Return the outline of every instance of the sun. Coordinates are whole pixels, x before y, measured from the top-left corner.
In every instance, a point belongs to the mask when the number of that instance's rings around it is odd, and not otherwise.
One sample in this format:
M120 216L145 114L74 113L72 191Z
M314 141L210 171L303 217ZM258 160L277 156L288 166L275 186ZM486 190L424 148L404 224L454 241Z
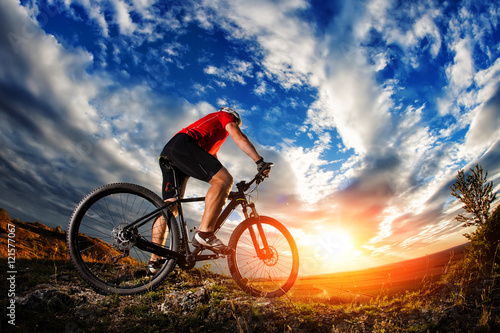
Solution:
M338 228L333 228L324 230L318 235L317 240L317 252L323 252L325 256L332 256L337 257L346 255L351 253L354 247L353 243L352 238L349 232L344 229Z
M323 274L358 269L361 262L363 262L363 253L356 247L356 243L352 236L350 230L341 226L330 226L318 225L307 235L303 234L301 237L297 237L298 241L299 251L304 259L301 264L301 273L305 276L310 275Z

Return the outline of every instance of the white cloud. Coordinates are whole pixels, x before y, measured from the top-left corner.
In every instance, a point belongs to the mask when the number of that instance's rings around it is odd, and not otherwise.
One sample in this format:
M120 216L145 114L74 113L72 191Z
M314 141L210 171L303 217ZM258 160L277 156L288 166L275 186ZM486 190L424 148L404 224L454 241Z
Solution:
M498 58L490 67L477 72L474 78L475 83L482 89L478 93L478 102L482 103L487 101L494 93L500 80L500 58Z
M96 22L97 26L100 27L103 36L108 38L109 34L109 28L108 23L105 17L106 8L101 6L104 4L94 2L90 0L65 0L64 4L69 11L72 12L73 16L76 20L79 20L79 16L71 6L73 4L79 4L88 11L87 12L90 19Z
M425 15L418 19L414 26L414 32L416 36L420 40L421 40L427 37L434 41L430 49L430 52L433 57L437 56L441 48L441 34L432 17ZM434 15L436 16L440 15L439 11L435 11Z
M474 110L472 119L469 130L465 138L465 143L464 147L468 152L473 153L478 157L488 148L497 141L500 136L500 84L499 86L500 80L496 79L497 89L489 99Z
M390 61L388 54L384 53L378 53L373 56L374 66L374 70L378 72L379 71L383 70L387 66Z
M465 89L471 85L474 73L474 67L473 60L471 52L471 43L467 38L456 41L450 48L455 52L454 63L446 69L446 73L449 81L453 88L452 94L456 95L460 91Z
M133 23L129 14L130 10L129 6L122 0L112 0L116 13L116 22L118 25L121 33L128 35L132 34L135 30L137 26Z
M47 35L29 20L23 7L10 8L12 12L12 20L9 32L9 44L1 54L4 64L10 64L10 66L3 66L0 70L0 79L24 87L37 99L50 101L50 107L57 109L61 106L71 111L63 116L77 128L84 129L91 134L98 130L94 123L96 116L95 110L89 105L89 101L96 95L100 85L90 80L85 70L91 63L93 59L91 54L81 49L76 49L68 53L53 36ZM13 69L19 69L14 74Z
M258 95L264 95L267 91L267 86L265 81L263 80L261 80L259 84L259 85L254 88L254 92Z
M244 77L251 77L253 65L250 63L245 61L234 59L228 61L229 65L219 68L215 66L211 65L207 66L204 70L205 74L213 75L223 81L236 82L246 86L246 83Z
M84 10L90 19L88 24L96 24L103 38L110 38L110 26L116 24L121 35L118 39L125 37L130 41L137 44L141 44L145 41L153 41L164 38L166 32L173 31L181 32L185 24L191 20L188 16L185 21L181 23L177 16L178 11L182 10L182 4L189 8L189 2L177 5L173 4L163 15L159 16L155 0L129 0L131 1L119 0L96 1L88 0L64 0L63 3L53 0L50 1L57 6L65 6L67 13L76 21L81 21L81 13L75 10L75 5ZM133 12L137 20L132 20L131 13ZM160 30L156 29L161 26Z
M316 203L321 199L331 194L333 190L331 183L335 174L331 171L323 171L322 167L328 163L322 157L323 152L329 149L331 141L330 136L326 133L316 142L313 148L305 149L301 147L291 146L285 146L282 150L285 159L292 167L294 175L293 179L297 179L296 188L292 192L297 194L301 201L310 204Z
M273 3L266 1L230 1L204 1L201 9L206 16L207 8L213 9L217 13L217 17L212 21L216 22L234 38L239 39L256 40L262 49L262 64L268 77L279 82L286 89L300 86L308 81L308 75L311 70L309 61L314 55L314 49L315 45L311 29L306 23L294 18L294 12L307 7L307 3L301 0Z
M333 71L325 67L325 71L331 71L331 77L321 84L320 93L321 105L325 107L319 110L319 121L314 121L316 125L325 128L334 125L342 138L344 145L348 148L352 148L358 153L364 154L384 143L378 140L391 129L389 109L391 105L390 94L385 94L384 90L377 87L372 77L372 73L358 64L352 65L345 62L341 70Z
M404 51L401 60L416 68L421 64L417 56L424 51L430 53L433 58L437 56L441 49L442 39L439 29L435 22L441 15L441 11L435 7L434 3L430 2L405 3L397 4L388 0L371 0L367 5L365 15L358 18L360 22L355 25L355 30L354 35L361 40L366 40L371 38L371 28L379 32L388 45L397 45ZM428 45L422 46L423 40L427 40Z

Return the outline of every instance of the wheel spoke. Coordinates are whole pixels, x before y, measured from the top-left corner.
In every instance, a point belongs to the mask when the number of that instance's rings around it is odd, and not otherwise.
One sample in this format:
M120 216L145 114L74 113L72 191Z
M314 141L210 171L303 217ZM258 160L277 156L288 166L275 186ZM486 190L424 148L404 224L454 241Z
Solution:
M79 204L72 217L68 230L68 247L73 261L78 271L86 281L94 287L106 293L133 294L149 290L161 282L175 264L175 260L170 259L165 262L164 267L158 274L151 274L146 266L152 253L137 248L134 241L125 230L125 226L159 207L164 202L150 191L136 185L128 184L111 184L95 191ZM156 219L154 218L133 232L138 236L149 242L153 241L153 225ZM173 229L167 227L165 244L170 250L177 251L179 237L176 224Z
M228 259L231 272L237 283L245 290L255 295L259 295L271 297L279 296L288 291L295 281L298 271L298 254L294 240L284 226L275 220L263 217L260 220L254 219L247 220L238 226L230 240L230 246L235 249L234 254L231 254ZM264 256L260 258L252 240L250 232L250 227L254 231L258 245ZM261 222L263 234L261 234L255 224ZM267 253L264 247L264 236L268 246Z

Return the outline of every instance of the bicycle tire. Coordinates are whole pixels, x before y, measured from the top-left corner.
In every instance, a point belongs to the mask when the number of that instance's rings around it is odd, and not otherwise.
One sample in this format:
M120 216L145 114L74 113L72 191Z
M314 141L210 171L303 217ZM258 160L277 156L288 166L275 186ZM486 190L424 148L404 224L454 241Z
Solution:
M160 284L175 266L176 259L167 259L161 268L154 274L149 272L147 265L151 253L140 249L129 241L124 241L117 232L121 227L162 206L164 202L153 192L141 186L127 183L116 183L103 186L89 193L76 207L69 222L67 234L67 245L72 263L82 278L97 291L104 294L114 294L127 295L138 294L152 290ZM168 233L165 244L167 248L177 252L180 242L178 225L173 216L161 211L167 222ZM140 236L150 241L152 237L152 227L157 214L147 223L138 229Z
M288 292L295 282L299 269L299 258L297 246L292 236L283 224L276 220L265 216L247 219L237 226L231 236L228 246L233 250L228 256L228 264L230 272L234 280L242 290L254 296L271 298L281 296ZM259 244L262 244L261 240L257 227L257 223L261 223L263 230L272 253L272 257L264 260L258 257L250 235L250 228L254 228Z

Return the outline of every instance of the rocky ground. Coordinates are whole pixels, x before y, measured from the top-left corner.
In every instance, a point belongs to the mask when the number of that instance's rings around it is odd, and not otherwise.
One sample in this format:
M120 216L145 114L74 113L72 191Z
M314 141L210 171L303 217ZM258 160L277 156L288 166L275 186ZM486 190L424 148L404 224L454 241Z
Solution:
M135 296L106 296L96 293L82 282L68 262L39 260L35 263L26 261L20 263L25 269L18 272L16 276L18 287L15 306L15 327L3 320L1 328L3 332L162 332L498 332L500 328L500 289L497 282L492 278L471 281L468 285L438 284L426 290L410 293L390 299L380 298L364 304L333 304L300 302L284 297L277 299L262 299L244 295L231 280L214 274L205 269L195 269L189 272L177 271L155 291ZM6 311L8 304L3 298L1 304L2 311ZM44 274L37 282L32 280L40 273ZM6 312L3 317L9 319Z

